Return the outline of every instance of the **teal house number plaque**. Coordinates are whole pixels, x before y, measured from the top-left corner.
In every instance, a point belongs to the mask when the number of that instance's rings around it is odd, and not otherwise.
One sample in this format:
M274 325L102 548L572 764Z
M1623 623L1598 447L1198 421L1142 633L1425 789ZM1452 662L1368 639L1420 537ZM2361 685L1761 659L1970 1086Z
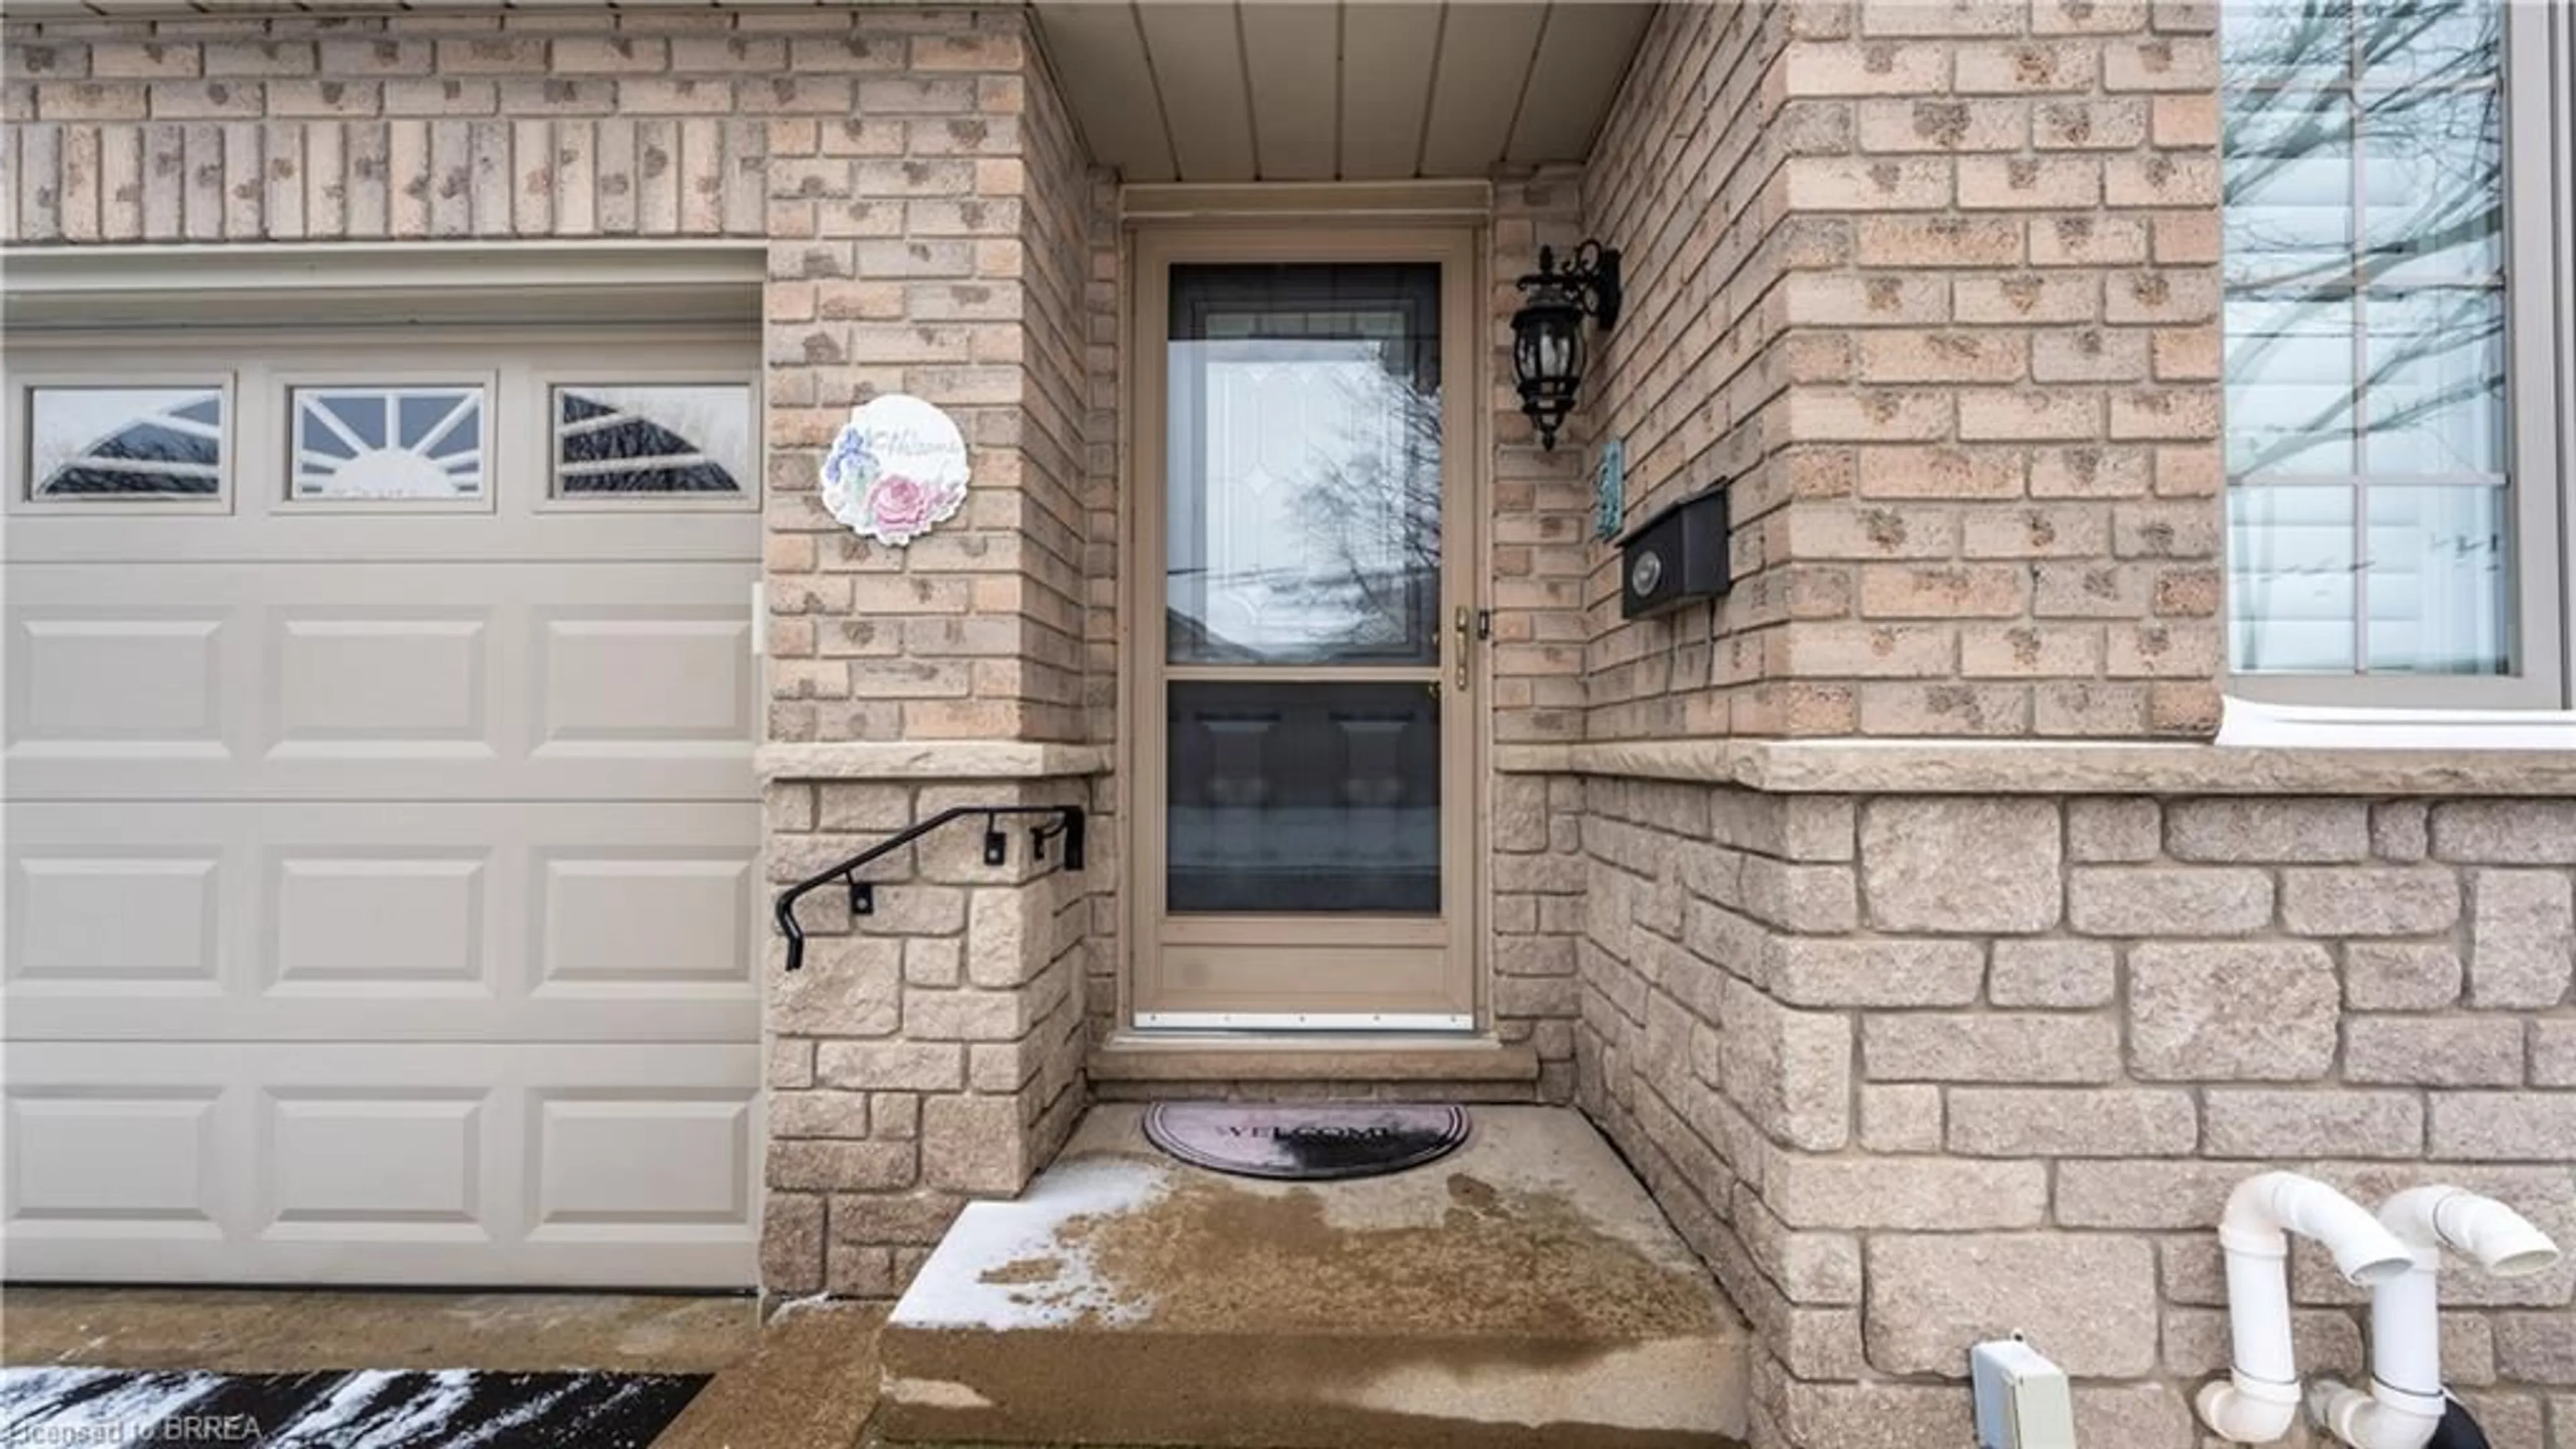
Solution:
M1605 442L1595 478L1595 509L1594 532L1597 539L1606 541L1616 538L1621 531L1624 520L1624 445L1622 439L1612 438Z

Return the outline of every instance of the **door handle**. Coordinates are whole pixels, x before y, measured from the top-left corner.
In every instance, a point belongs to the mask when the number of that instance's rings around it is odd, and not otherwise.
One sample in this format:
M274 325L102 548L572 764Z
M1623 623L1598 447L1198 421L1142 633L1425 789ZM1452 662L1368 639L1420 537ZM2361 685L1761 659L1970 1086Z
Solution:
M1458 606L1453 613L1453 631L1456 653L1454 667L1454 687L1462 694L1469 690L1473 611L1465 606Z

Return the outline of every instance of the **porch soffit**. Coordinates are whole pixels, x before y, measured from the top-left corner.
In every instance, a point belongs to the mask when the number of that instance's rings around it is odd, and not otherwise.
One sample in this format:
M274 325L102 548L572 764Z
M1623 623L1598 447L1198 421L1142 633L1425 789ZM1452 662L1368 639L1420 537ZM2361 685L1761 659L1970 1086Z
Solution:
M1484 178L1498 168L1584 160L1655 6L1623 0L1033 0L1041 41L1095 159L1134 183Z
M1095 159L1131 182L1243 182L1485 178L1496 168L1583 161L1655 7L1651 0L1003 0L1032 5L1048 56ZM915 0L8 0L9 18L237 16L284 12L348 14L485 10L811 8L819 4L901 4Z

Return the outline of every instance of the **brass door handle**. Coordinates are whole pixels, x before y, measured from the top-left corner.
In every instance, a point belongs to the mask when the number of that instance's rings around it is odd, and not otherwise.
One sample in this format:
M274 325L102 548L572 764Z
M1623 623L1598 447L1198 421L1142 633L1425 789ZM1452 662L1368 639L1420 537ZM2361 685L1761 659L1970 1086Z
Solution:
M1456 651L1454 667L1455 688L1462 693L1468 690L1470 683L1470 671L1472 628L1472 611L1463 605L1455 609L1453 617L1453 629Z

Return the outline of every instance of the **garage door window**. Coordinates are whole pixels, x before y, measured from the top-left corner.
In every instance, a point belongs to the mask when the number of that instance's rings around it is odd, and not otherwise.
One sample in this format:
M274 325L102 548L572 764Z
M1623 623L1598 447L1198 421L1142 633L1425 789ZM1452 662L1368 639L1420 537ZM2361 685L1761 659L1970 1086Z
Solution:
M569 383L554 387L555 496L570 499L679 494L743 496L752 473L754 412L748 385L601 384Z
M485 388L479 385L406 385L371 387L293 387L294 497L308 500L469 500L481 497L485 486Z
M148 387L40 386L28 391L29 497L34 500L215 500L223 496L227 402L222 385L201 386Z

